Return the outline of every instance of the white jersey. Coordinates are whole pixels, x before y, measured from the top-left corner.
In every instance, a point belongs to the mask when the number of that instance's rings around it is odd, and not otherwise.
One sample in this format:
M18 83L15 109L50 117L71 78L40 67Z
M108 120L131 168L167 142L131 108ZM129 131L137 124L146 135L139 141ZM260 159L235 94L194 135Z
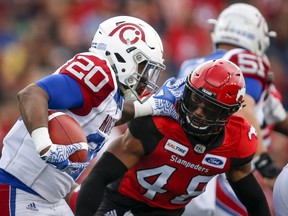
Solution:
M287 164L278 176L275 183L273 190L273 203L275 211L275 215L278 216L287 216L288 214L288 195L287 191L288 171L288 164Z
M81 108L61 110L59 111L66 113L74 118L83 128L87 136L89 148L98 151L108 139L108 137L115 123L121 116L123 99L119 94L118 87L115 76L108 62L105 60L90 52L79 54L58 69L55 74L65 74L74 79L81 87L81 92L84 102ZM0 179L0 183L4 184L8 184L32 193L36 193L51 203L57 202L64 197L69 192L74 181L68 174L54 168L46 163L41 159L36 151L34 144L21 118L20 118L6 136L3 143L4 145L0 162L0 171L2 171Z

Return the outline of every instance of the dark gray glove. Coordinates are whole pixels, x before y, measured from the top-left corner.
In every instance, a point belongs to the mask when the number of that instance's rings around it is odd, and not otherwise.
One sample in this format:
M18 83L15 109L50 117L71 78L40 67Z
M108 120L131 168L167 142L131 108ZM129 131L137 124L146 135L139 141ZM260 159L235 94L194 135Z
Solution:
M262 153L259 158L254 161L255 167L260 173L263 177L268 178L273 178L277 176L281 171L281 169L276 166L274 162L271 158L268 153Z

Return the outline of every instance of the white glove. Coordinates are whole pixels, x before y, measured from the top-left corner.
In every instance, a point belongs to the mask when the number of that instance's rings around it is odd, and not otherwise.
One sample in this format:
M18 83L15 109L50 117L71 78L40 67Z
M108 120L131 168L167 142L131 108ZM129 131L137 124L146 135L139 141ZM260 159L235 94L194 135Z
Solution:
M67 172L68 174L76 172L78 169L82 169L86 168L89 164L88 162L73 162L69 160L69 156L75 152L79 150L84 149L88 150L88 144L84 142L77 143L69 145L67 145L53 144L49 136L48 128L42 127L44 128L39 128L34 130L31 134L31 136L34 142L37 152L39 153L44 149L50 146L49 150L42 155L40 155L41 159L50 164L54 167L60 170Z
M145 103L141 104L135 100L134 104L135 112L135 117L138 117L148 115L169 116L177 120L178 118L178 114L176 111L175 107L176 103L180 98L183 93L183 91L185 84L185 79L177 80L173 77L169 79L157 90L157 91L153 96L148 99Z
M278 123L279 122L283 121L286 117L286 111L279 99L274 97L272 94L269 94L267 98L264 103L263 109L265 122L269 125Z
M62 170L67 168L68 166L72 168L81 168L86 165L85 163L77 162L72 162L69 160L69 156L75 152L82 149L88 149L87 143L83 142L79 143L77 143L69 145L66 145L52 144L50 148L44 155L40 156L44 161L53 165L59 169Z

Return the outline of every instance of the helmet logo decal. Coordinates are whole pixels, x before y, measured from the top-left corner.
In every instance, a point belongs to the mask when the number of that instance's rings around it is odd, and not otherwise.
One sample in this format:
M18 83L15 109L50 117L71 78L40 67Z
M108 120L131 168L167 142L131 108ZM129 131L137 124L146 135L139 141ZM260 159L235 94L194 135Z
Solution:
M207 89L203 87L200 87L199 90L204 93L204 94L210 96L208 97L216 98L216 94Z
M257 133L255 128L254 128L251 124L250 129L248 133L248 136L251 141L252 139L252 135L256 135L254 136L257 137Z
M206 94L210 96L212 96L213 93L204 88L202 88L201 91Z
M236 98L236 102L240 102L243 101L244 97L246 90L245 92L245 87L244 87L240 89L239 88Z
M112 36L117 32L119 32L119 37L121 41L125 44L128 44L128 40L132 46L134 44L141 40L145 42L146 42L145 35L145 34L142 28L138 25L131 23L123 23L115 28L108 36Z

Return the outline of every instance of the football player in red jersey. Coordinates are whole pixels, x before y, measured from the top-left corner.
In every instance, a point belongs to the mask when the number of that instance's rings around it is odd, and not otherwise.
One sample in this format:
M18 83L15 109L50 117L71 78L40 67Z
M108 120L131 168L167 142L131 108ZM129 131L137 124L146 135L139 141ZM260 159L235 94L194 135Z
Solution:
M207 184L215 175L225 173L230 184L238 197L247 209L250 215L261 216L270 215L269 208L264 194L255 178L251 172L251 161L256 151L258 142L255 129L241 117L233 114L242 108L245 92L245 83L241 70L232 62L225 60L213 60L200 65L187 79L183 79L174 83L173 95L180 95L175 99L176 106L177 120L170 117L150 116L137 118L131 121L125 134L112 141L107 150L94 167L82 185L76 204L76 216L105 215L153 215L158 216L181 215L186 205L190 200L204 192ZM168 94L165 88L161 88L155 95Z
M196 66L200 63L212 59L226 59L235 63L242 71L245 79L246 87L246 92L245 99L246 107L237 113L246 119L254 126L258 134L259 143L258 148L257 155L260 160L255 165L256 169L261 173L263 177L271 178L275 178L280 170L272 163L269 163L271 160L262 141L261 131L261 127L264 121L263 108L263 104L264 96L268 87L268 74L270 70L270 62L265 54L270 44L270 37L275 37L276 33L269 30L265 19L258 9L251 5L243 3L235 3L224 9L215 21L214 19L207 20L215 26L211 33L211 37L215 50L203 58L190 59L184 62L179 72L178 78L184 77L191 73Z
M186 76L200 63L212 59L226 59L232 61L240 68L243 73L246 85L245 108L240 110L237 114L243 117L254 126L258 134L258 148L253 163L254 166L265 179L266 186L273 187L274 182L280 170L275 164L267 152L261 133L261 129L264 125L265 115L264 113L265 103L264 99L268 88L267 82L268 74L270 70L270 63L265 53L269 47L271 37L277 36L275 32L269 30L265 19L259 10L251 5L243 3L236 3L230 5L222 11L216 20L212 19L208 20L213 26L211 33L211 37L214 48L213 52L204 57L186 60L181 67L178 78ZM222 187L222 190L226 196L223 198L232 198L227 202L220 196L215 197L215 191L216 181L211 181L206 192L202 195L186 206L186 210L184 216L198 215L207 216L212 214L221 216L236 215L242 215L245 210L239 201L232 196L229 190L231 190L226 180L219 177L218 179L226 181L222 184L216 184ZM204 205L201 196L208 196L203 199L206 201Z
M18 216L29 215L60 215L70 216L74 215L64 199L68 192L72 189L72 185L91 160L103 146L108 139L115 122L119 120L122 114L124 101L132 101L137 100L145 102L139 97L143 94L154 93L159 74L165 67L163 63L163 45L158 33L147 23L137 18L128 16L118 16L106 20L99 25L94 37L89 51L76 54L73 58L68 61L52 74L26 87L18 93L21 116L3 140L4 145L0 162L0 201L1 216L14 215ZM82 127L87 137L88 143L77 143L67 146L53 143L50 138L48 127L48 109L60 110L73 117ZM69 155L82 148L88 148L89 155L86 163L72 163L69 159Z

